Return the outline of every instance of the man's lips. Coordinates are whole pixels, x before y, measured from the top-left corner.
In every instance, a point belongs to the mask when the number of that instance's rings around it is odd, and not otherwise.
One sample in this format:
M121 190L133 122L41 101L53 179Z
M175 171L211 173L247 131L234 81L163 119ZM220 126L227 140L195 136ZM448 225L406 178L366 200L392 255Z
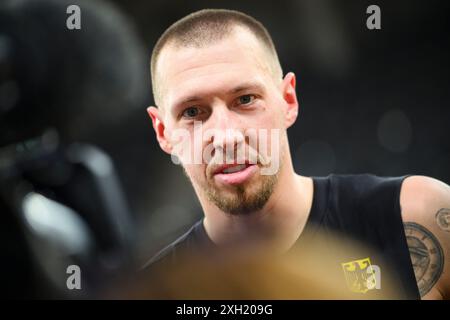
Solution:
M248 163L240 164L234 163L232 164L225 164L217 166L213 171L213 175L221 173L231 173L235 171L239 171L244 169L249 166L251 165Z
M234 185L243 183L249 179L256 171L258 169L258 165L246 163L244 164L225 164L220 166L214 170L214 178L215 180L224 184Z

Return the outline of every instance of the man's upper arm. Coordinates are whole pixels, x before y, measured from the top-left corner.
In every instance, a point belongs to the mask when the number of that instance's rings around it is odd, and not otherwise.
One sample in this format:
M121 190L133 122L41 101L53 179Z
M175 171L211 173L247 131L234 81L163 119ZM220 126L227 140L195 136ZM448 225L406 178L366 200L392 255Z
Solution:
M421 296L426 299L450 299L450 187L444 183L435 179L423 176L411 176L404 180L401 191L400 200L403 221L412 263Z

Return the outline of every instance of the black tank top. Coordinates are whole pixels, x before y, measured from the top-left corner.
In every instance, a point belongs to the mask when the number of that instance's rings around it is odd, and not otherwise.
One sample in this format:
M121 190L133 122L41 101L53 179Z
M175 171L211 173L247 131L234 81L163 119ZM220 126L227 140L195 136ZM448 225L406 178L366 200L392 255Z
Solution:
M357 298L390 298L383 290L383 285L388 281L395 283L394 287L395 293L392 298L399 299L420 299L419 291L417 286L408 248L401 215L400 202L400 192L402 183L406 176L400 177L380 177L368 174L350 175L342 175L332 174L326 177L313 177L314 191L313 201L310 213L304 229L293 248L297 248L312 241L318 236L322 237L340 235L350 240L359 242L367 249L362 255L359 250L357 254L351 250L342 254L336 262L336 267L342 269L342 279L346 282L348 289ZM208 236L201 219L187 232L152 258L144 268L162 259L168 259L176 263L177 251L203 247L209 248L215 246ZM378 278L378 285L373 287L361 285L361 274L370 271L381 273L381 284ZM382 275L386 269L389 273L389 281Z

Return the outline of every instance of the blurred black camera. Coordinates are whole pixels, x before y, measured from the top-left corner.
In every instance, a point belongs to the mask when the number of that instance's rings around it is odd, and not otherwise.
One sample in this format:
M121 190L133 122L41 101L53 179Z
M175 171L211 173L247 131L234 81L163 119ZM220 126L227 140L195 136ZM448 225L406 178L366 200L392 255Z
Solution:
M92 298L113 279L132 264L133 232L132 219L111 158L89 141L89 135L111 123L118 122L133 107L142 106L147 90L144 50L126 19L112 6L102 1L4 1L0 6L0 210L2 217L0 236L1 275L3 280L2 295L9 298ZM82 28L78 30L69 30L66 25L67 7L74 4L80 7ZM69 281L74 269L81 273L81 283L71 287Z

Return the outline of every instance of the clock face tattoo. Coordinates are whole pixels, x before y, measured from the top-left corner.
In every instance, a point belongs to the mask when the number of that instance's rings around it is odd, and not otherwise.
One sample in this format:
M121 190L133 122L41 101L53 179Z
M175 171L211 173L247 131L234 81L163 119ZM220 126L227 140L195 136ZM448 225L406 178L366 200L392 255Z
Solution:
M436 221L438 225L443 231L450 232L450 209L446 208L441 208L436 214Z
M410 222L404 223L405 233L409 249L411 260L421 297L428 293L438 280L443 272L444 260L444 256L442 248L437 239L431 232L424 227L416 223Z

